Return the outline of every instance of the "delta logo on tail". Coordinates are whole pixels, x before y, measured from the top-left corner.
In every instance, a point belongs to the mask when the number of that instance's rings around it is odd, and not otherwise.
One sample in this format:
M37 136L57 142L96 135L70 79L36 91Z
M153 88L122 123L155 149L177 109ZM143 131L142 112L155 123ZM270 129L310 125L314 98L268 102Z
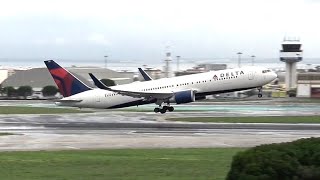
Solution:
M64 97L68 97L78 93L86 91L92 89L81 82L69 72L65 69L60 66L52 60L47 60L49 61L45 61L45 63L49 71L58 87L60 92Z

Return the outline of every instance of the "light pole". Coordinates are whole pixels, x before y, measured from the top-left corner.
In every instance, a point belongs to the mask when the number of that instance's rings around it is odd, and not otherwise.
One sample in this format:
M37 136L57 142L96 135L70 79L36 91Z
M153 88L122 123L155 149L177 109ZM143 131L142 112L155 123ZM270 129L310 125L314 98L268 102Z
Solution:
M108 56L106 55L104 56L105 66L105 70L107 67L107 60Z
M241 57L242 53L240 52L236 53L238 54L238 66L240 69L241 65Z
M252 60L251 58L252 62L252 66L254 66L254 60L256 56L253 55L251 56Z

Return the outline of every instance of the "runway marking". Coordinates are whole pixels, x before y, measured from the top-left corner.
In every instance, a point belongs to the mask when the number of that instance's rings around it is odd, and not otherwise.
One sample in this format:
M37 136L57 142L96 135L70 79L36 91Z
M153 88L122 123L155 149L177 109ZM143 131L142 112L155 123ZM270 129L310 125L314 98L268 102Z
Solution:
M71 146L63 146L69 149L82 149L80 148L79 148Z

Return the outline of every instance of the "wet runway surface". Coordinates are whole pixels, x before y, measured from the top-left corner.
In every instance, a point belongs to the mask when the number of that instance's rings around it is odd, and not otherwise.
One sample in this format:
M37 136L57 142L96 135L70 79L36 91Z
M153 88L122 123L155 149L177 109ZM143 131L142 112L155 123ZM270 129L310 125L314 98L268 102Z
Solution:
M249 147L261 144L290 141L301 138L312 137L320 137L320 125L314 124L252 124L230 123L202 123L170 122L165 118L178 117L217 116L274 116L319 115L320 109L318 104L293 104L289 105L277 104L260 104L251 102L251 104L245 103L234 104L204 103L192 104L188 106L176 106L176 112L164 114L156 114L152 112L131 112L134 111L145 111L152 110L153 106L133 107L124 111L114 110L100 110L94 113L82 114L48 115L0 115L0 131L13 133L16 135L4 136L0 137L0 150L32 150L65 149L120 148L149 148L198 147ZM53 106L49 103L41 104L41 102L30 104L26 103L22 105L33 106Z

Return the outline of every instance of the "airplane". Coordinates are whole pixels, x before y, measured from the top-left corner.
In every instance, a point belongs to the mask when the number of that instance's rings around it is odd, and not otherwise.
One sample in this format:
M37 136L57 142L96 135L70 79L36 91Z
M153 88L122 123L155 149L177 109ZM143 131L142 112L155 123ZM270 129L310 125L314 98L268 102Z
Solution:
M208 95L244 90L256 88L259 90L258 97L262 97L262 86L269 83L277 78L277 74L266 68L254 66L216 71L207 72L196 74L153 80L149 75L143 76L148 80L141 82L134 82L129 84L119 85L107 87L92 74L89 74L98 88L92 88L82 82L66 69L62 67L52 60L44 61L58 88L63 98L55 103L60 106L69 106L83 108L92 108L111 109L155 103L158 107L154 107L154 112L166 113L167 111L171 112L175 110L171 103L180 104L194 102L197 97L202 97ZM146 72L138 70L141 72Z

